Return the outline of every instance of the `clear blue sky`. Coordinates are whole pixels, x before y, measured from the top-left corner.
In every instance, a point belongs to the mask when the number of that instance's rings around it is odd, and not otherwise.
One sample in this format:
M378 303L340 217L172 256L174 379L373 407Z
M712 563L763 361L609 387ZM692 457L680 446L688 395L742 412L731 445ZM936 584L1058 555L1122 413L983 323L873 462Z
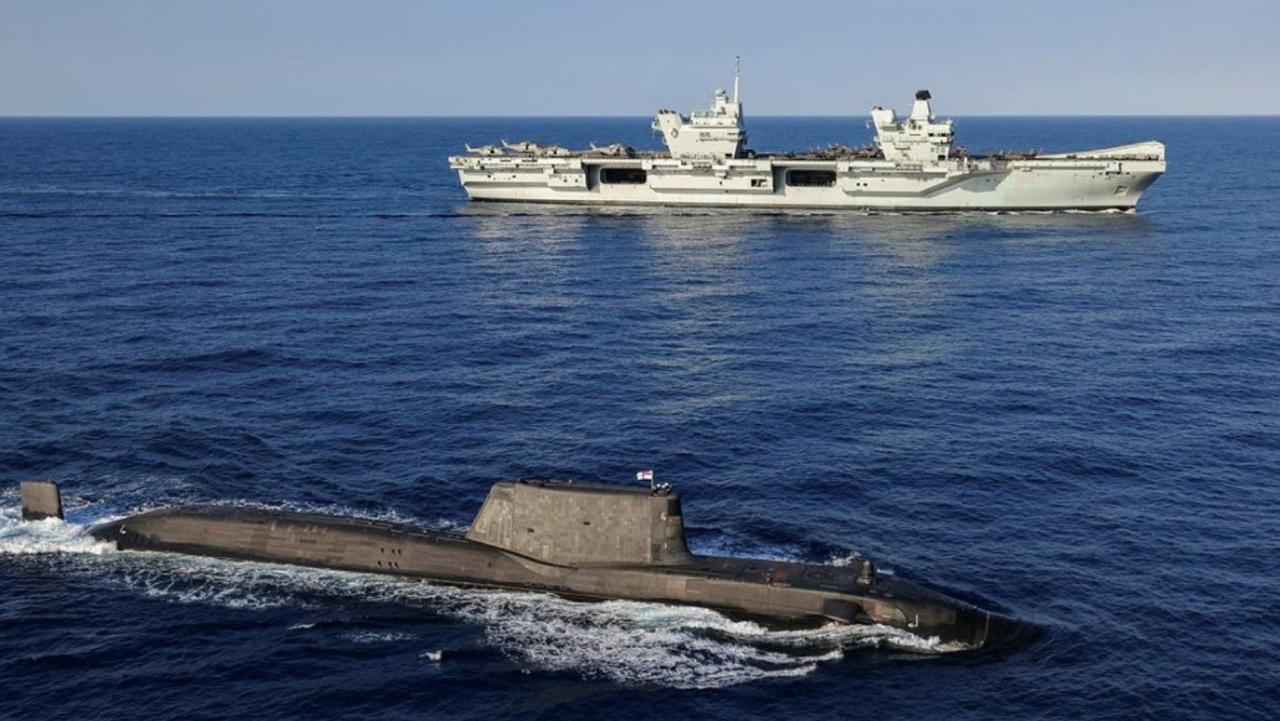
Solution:
M860 1L775 0L771 2L702 0L489 1L169 0L0 0L0 115L647 115L660 106L687 110L704 105L714 87L730 85L732 56L742 54L746 111L756 115L861 115L873 104L904 106L915 89L928 86L945 114L1280 114L1280 0Z

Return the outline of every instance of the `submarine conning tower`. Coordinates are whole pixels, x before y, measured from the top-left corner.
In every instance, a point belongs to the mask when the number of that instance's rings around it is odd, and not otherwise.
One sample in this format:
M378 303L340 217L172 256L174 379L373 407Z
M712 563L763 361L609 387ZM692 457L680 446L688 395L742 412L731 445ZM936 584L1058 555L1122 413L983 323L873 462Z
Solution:
M546 563L564 566L593 565L677 565L692 560L686 545L679 495L668 487L637 488L557 481L520 481L495 483L467 533L466 539Z

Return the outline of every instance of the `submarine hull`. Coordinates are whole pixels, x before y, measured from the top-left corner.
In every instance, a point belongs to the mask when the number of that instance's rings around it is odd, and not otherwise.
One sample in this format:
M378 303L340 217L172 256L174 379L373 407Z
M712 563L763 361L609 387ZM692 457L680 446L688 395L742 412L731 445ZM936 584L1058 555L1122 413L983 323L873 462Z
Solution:
M464 534L372 520L229 506L203 506L156 510L94 527L89 534L125 550L166 552L380 574L448 584L546 592L576 599L648 601L708 607L788 624L821 622L876 623L905 629L921 637L969 648L988 646L990 640L1007 637L1017 622L897 577L873 573L869 562L857 568L680 553L676 561L660 563L552 563L472 540Z

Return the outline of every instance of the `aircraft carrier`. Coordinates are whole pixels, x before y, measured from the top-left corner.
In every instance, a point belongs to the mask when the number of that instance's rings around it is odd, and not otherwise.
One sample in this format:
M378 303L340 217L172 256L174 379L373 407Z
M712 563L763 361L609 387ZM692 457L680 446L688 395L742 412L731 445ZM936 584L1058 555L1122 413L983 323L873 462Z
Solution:
M1044 154L1035 151L973 155L955 144L955 121L935 119L929 90L918 91L907 115L877 105L870 113L876 136L872 145L856 148L838 144L816 151L763 154L748 149L740 91L740 74L735 70L733 95L717 89L710 109L685 116L673 110L658 110L651 127L661 134L668 152L641 152L620 143L578 151L526 141L467 148L467 154L448 158L471 200L614 205L722 206L732 207L845 209L871 211L1006 211L1105 210L1133 211L1144 192L1166 169L1164 144L1154 141L1066 153Z
M891 574L879 572L871 559L844 566L693 554L686 545L681 498L669 485L638 487L553 481L496 482L466 533L358 518L247 507L208 505L157 509L98 525L87 533L122 550L160 552L286 564L388 575L446 584L544 592L582 601L620 599L701 606L784 625L841 624L884 624L963 650L1002 648L1031 641L1039 634L1034 627ZM22 517L26 522L62 517L61 493L56 483L42 481L21 483Z

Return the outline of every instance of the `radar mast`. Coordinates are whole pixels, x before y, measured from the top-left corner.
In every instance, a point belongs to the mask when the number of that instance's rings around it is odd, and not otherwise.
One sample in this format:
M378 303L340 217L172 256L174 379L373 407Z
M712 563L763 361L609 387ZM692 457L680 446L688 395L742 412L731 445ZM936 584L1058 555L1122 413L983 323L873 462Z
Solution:
M740 103L740 69L741 65L740 60L740 56L735 56L734 96L733 97L735 103Z

